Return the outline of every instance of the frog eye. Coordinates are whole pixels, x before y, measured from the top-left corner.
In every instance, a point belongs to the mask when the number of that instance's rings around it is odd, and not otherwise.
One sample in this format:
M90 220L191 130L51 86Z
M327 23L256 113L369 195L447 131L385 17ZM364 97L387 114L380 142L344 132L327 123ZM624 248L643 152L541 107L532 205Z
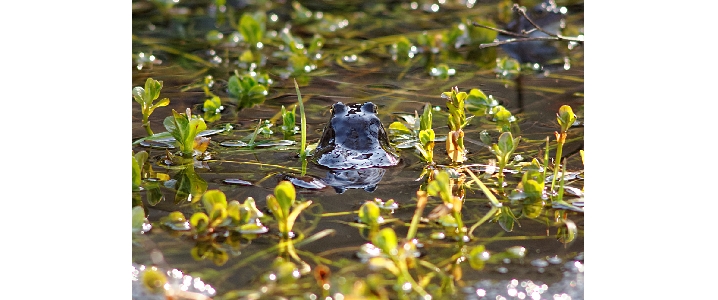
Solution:
M377 112L376 105L371 102L367 102L362 105L361 110L366 113L372 113L376 114Z
M347 108L342 102L338 102L334 104L333 104L331 109L331 113L334 114L342 113L346 111L347 109Z

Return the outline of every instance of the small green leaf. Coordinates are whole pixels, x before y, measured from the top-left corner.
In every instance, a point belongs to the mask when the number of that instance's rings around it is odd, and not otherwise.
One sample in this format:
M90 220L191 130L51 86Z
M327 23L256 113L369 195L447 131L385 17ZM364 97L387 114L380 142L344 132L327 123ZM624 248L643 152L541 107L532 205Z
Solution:
M372 225L378 225L378 220L380 216L380 209L378 205L372 201L366 201L360 208L358 213L360 221L365 224Z
M211 223L209 227L216 227L223 223L227 217L227 213L226 209L227 208L220 205L215 205L217 206L214 206L209 214L209 218Z
M391 123L388 129L393 135L400 135L402 134L407 135L411 135L412 133L403 123L396 121L392 123Z
M141 172L140 165L134 155L132 158L132 191L139 191L139 188L141 184Z
M476 270L483 270L485 263L489 258L489 253L485 249L485 245L478 245L471 250L468 256L468 259L471 267Z
M231 218L233 223L236 225L238 225L242 224L241 219L241 204L236 200L231 200L227 205L227 210L226 208L227 216L227 217Z
M242 85L240 84L240 80L238 76L234 75L232 75L228 80L228 92L231 97L236 98L240 98L243 93Z
M164 287L167 282L167 279L165 275L154 267L150 267L145 270L142 274L141 282L146 289L152 293L157 294L164 293L165 291Z
M249 13L244 13L240 20L239 26L239 30L243 37L245 41L249 43L250 47L256 47L258 42L262 40L263 34L260 25Z
M506 156L510 155L515 149L514 141L511 132L503 132L499 137L498 142L498 146L502 154Z
M190 225L199 233L204 232L207 228L209 224L209 218L205 213L201 212L196 212L191 216L190 221Z
M288 181L281 181L275 188L274 193L275 197L276 197L281 209L283 215L287 216L289 215L289 211L291 207L295 201L296 197L296 193L294 185Z
M285 234L292 230L294 224L296 220L300 213L310 205L312 204L312 200L308 200L306 201L301 203L294 208L288 216L286 226L287 232L285 232Z
M423 130L432 129L432 109L429 103L426 103L424 107L422 115L420 119L420 130Z
M221 100L218 96L214 96L210 98L205 100L203 104L203 110L206 112L218 112L218 111L222 105Z
M218 248L214 248L214 250L212 254L212 260L217 266L221 266L225 264L228 261L229 257L226 251L223 250Z
M389 228L385 228L381 230L373 237L372 242L374 245L381 249L383 253L391 256L396 255L397 251L398 243L396 235L393 229Z
M277 199L277 198L272 195L268 195L266 199L266 204L269 210L271 211L275 218L279 223L286 222L286 218L288 214L285 214L280 205Z
M142 225L144 224L145 218L144 210L142 206L136 206L132 208L132 231L134 232L138 232L142 230Z
M133 88L133 97L137 103L138 102L140 105L144 106L146 102L146 101L144 98L144 93L145 95L144 88L138 86Z
M211 212L216 208L227 208L227 202L225 194L219 190L210 190L205 192L202 196L201 200L207 212Z
M564 106L561 106L557 115L557 120L559 124L561 127L562 132L565 132L572 126L576 119L576 115L573 112L571 107L567 105L562 105Z
M146 81L144 90L145 92L144 100L150 102L151 102L157 99L163 86L163 82L162 81L158 81L151 78L148 78Z
M431 142L435 142L435 134L433 130L434 129L429 129L425 130L421 130L419 133L419 138L422 145L423 146L427 145Z

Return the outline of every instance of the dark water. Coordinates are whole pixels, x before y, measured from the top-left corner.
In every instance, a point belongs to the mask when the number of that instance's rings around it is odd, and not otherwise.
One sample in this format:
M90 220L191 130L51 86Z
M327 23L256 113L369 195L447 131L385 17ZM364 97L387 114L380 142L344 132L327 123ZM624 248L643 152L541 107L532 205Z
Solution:
M348 1L344 3L302 3L312 12L323 11L324 25L321 19L308 24L292 24L291 33L307 42L315 32L327 39L315 69L299 79L306 112L309 143L316 143L330 115L329 108L335 102L352 103L372 102L378 105L378 115L386 128L401 115L422 111L425 102L442 109L435 112L433 123L438 137L448 134L445 100L439 96L455 85L463 92L476 87L496 99L516 116L522 141L518 151L527 160L540 157L546 138L557 130L556 113L561 105L570 105L578 115L580 123L569 131L569 140L563 151L570 172L584 169L578 151L583 148L583 49L579 46L569 51L565 42L555 44L569 63L509 79L497 78L493 61L508 54L499 48L478 49L478 44L464 45L457 49L448 45L437 53L417 53L414 59L405 64L392 60L389 48L398 35L405 34L415 45L418 34L424 31L435 33L450 29L464 19L490 19L500 25L496 2L472 5L466 1L446 1L436 13L431 11L431 3L416 2L417 9L412 9L412 3L367 4ZM133 4L133 86L142 86L148 77L164 81L161 97L170 99L169 106L156 109L150 119L154 133L163 132L162 120L174 111L183 112L189 107L198 114L206 97L202 89L180 90L210 74L216 80L211 92L220 96L225 107L220 120L208 123L208 128L222 128L228 123L234 127L233 131L212 136L208 151L213 155L205 167L193 169L207 184L207 190L220 189L231 200L255 199L259 208L264 211L266 197L285 175L299 175L301 168L297 146L249 149L220 146L222 142L242 139L251 133L259 120L271 120L275 125L271 140L282 140L280 109L298 103L292 77L283 78L287 60L271 56L282 42L269 43L261 50L267 61L257 69L267 71L273 82L263 105L239 110L227 94L226 81L235 69L242 70L236 59L246 46L212 45L205 42L205 34L212 29L219 30L226 37L235 31L226 21L219 25L217 7L207 0L177 3L165 16L152 6ZM470 248L482 244L494 254L519 245L527 250L523 259L488 265L482 270L475 270L462 263L463 277L456 281L458 297L478 297L477 290L484 289L509 298L522 296L505 288L514 279L551 287L539 297L547 300L564 292L574 299L582 298L582 264L579 272L567 265L584 261L583 213L545 207L539 219L519 218L520 225L508 232L495 222L482 224L472 233L476 238L465 244ZM316 204L303 213L294 230L308 235L332 228L336 233L298 248L333 262L330 266L334 273L360 277L369 273L365 268L343 274L342 267L361 264L355 254L367 241L357 229L344 223L356 221L356 213L322 217L317 214L355 212L364 201L376 198L397 200L399 208L392 217L400 220L389 225L401 236L405 234L414 211L416 192L425 179L417 181L425 165L413 149L398 149L402 161L398 166L387 168L373 192L350 188L340 194L330 187L317 191L298 188L298 199L311 200ZM150 251L157 249L162 253L165 264L201 278L215 288L219 297L232 290L258 290L262 285L260 277L267 273L276 254L244 261L254 253L268 249L277 243L276 231L263 235L230 254L227 262L220 267L210 260L195 260L190 253L196 241L183 237L174 237L157 225L133 242L133 263L151 265ZM268 17L267 31L278 31L291 21L293 11L289 3L227 1L225 14L237 22L242 12L266 11ZM486 129L495 138L499 135L496 126L482 117L476 117L465 129L469 164L485 164L494 157L480 141L479 132ZM150 205L146 192L139 192L150 222L155 222L172 211L183 211L187 218L200 207L185 201L176 201L174 188L163 185L160 190L164 197L158 204ZM429 237L438 227L419 229L425 259L439 266L460 250L459 243L450 239L438 240ZM491 205L479 189L467 191L463 219L470 227L489 211ZM566 245L556 239L557 226L547 223L557 211L565 213L578 227L578 235ZM166 150L133 145L133 151L147 151L155 171L177 178L179 170L167 168L156 161ZM558 2L578 11L566 13L567 30L582 29L582 3ZM133 101L132 118L133 141L146 136L138 104ZM445 80L430 76L431 67L444 62L457 73ZM439 165L450 164L443 142L438 142L433 155ZM330 171L309 163L307 175L325 179ZM142 53L155 55L157 63L137 67L136 56ZM167 51L166 46L200 58L206 63L199 63ZM318 293L319 287L305 284L295 294ZM250 181L250 186L225 183L229 178ZM349 24L334 31L329 30L330 24L342 24L343 19ZM568 184L581 190L584 181L575 179ZM440 200L431 198L424 217ZM509 187L514 187L521 177L508 177ZM209 48L223 61L217 64L207 63L214 57ZM299 143L299 134L292 138Z

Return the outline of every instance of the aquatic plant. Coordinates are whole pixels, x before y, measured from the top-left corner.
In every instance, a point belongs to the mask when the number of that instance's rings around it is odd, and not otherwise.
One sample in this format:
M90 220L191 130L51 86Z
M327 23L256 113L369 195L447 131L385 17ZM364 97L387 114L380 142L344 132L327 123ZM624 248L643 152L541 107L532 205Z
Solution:
M207 189L208 187L207 181L197 174L195 170L194 164L187 164L179 166L180 170L173 176L174 182L170 187L172 187L176 190L175 193L174 204L193 203L197 202Z
M492 121L496 122L498 126L502 132L511 132L512 126L516 120L512 113L503 106L501 105L497 105L491 109L491 115L493 116Z
M465 101L468 96L467 93L458 91L458 87L453 87L451 91L442 93L442 98L446 99L446 101L450 116L448 119L448 123L450 130L446 142L446 150L453 163L463 163L466 159L466 151L463 140L464 136L463 127L467 125L468 121L466 117L465 105Z
M145 83L144 88L139 86L133 88L133 97L137 103L139 103L141 107L142 117L142 125L146 130L146 131L149 136L153 135L150 125L149 117L156 108L166 106L171 102L168 98L163 98L155 103L159 96L164 82L148 78Z
M309 200L299 203L295 207L296 197L296 192L293 184L288 181L281 181L275 188L273 195L267 195L267 206L277 222L279 231L283 238L290 238L294 236L292 229L296 220L300 213L313 202Z
M306 136L307 132L306 127L306 118L305 114L304 107L300 91L296 80L295 78L294 82L296 93L297 93L298 103L300 110L301 135L300 156L303 161L303 170L302 175L304 175L304 171L306 164L307 151L306 146L307 148L307 141L306 143L307 138Z
M188 158L193 156L195 147L195 141L199 133L207 128L206 124L201 117L191 114L191 110L187 108L185 113L178 113L173 109L173 115L165 118L163 124L167 130L175 140L175 141L183 158Z
M246 13L242 14L238 25L238 29L241 34L251 49L256 49L264 47L261 43L266 31L266 13L262 10L258 10L254 14Z
M203 104L203 110L204 112L203 119L209 122L215 122L221 118L220 112L225 108L222 106L221 99L217 96L213 96L205 100Z
M199 211L192 214L188 221L182 212L175 211L164 217L160 218L160 225L177 235L190 235L196 242L191 251L192 256L198 261L209 258L217 265L223 265L229 258L227 252L221 244L225 243L235 250L240 248L240 239L252 240L258 235L269 231L260 220L265 216L256 206L253 198L249 197L242 203L236 200L227 201L225 194L218 190L209 190L202 194L201 200L203 211ZM222 242L218 242L217 237L222 237Z
M513 138L511 132L503 132L499 137L498 144L492 144L490 151L496 156L499 166L499 171L497 175L498 181L499 190L504 194L504 170L509 163L512 159L511 156L514 152L518 146L521 137Z
M557 145L556 154L554 161L554 175L552 179L551 188L553 194L557 175L558 177L560 173L563 178L563 172L559 173L561 165L560 164L562 156L563 145L565 144L568 129L573 125L576 120L576 116L573 112L572 108L567 105L563 105L559 108L559 112L557 114L557 121L561 129L561 132L555 132L555 137L557 141Z
M164 294L165 289L165 285L168 281L166 275L161 272L155 267L152 267L145 269L142 276L141 281L143 285L147 290L157 294Z
M141 206L134 206L132 209L132 233L143 233L151 228L151 226L147 220L145 214L144 208Z
M259 73L252 71L246 74L240 74L236 69L228 81L228 92L231 97L237 99L239 109L250 108L255 105L263 103L268 93L268 88L272 81L271 80L266 73Z
M521 66L519 62L515 59L506 56L504 57L496 59L496 67L494 70L498 77L508 79L512 79L519 75L521 71Z
M396 148L415 148L421 156L422 160L433 165L433 151L435 143L437 139L432 126L432 107L426 102L421 118L415 110L415 116L407 115L402 115L403 120L407 123L406 125L397 121L391 123L388 129L390 134L393 136L393 141L397 143Z
M418 254L414 240L405 241L400 247L396 234L392 228L384 228L372 237L372 244L376 247L381 250L382 255L371 257L368 263L371 268L387 270L396 277L396 282L394 285L394 290L401 295L405 295L412 290L419 294L424 299L431 299L431 297L424 287L413 278L409 272L410 267L416 265L415 261Z
M281 107L281 114L283 122L281 128L285 139L289 139L295 134L299 131L299 127L296 126L296 115L295 113L297 105L293 106L291 111L285 109L284 104Z
M426 186L426 191L429 196L437 196L442 200L442 204L436 207L432 212L437 217L429 217L435 219L446 228L450 228L447 233L461 242L468 241L467 230L463 223L461 210L463 206L463 198L453 194L453 186L462 184L452 179L447 171L434 171L433 179L432 177Z
M465 100L467 110L476 116L482 116L490 114L493 108L499 105L497 100L494 99L492 95L487 96L484 92L479 89L474 88L469 91L468 95Z
M140 166L136 157L133 154L132 159L132 191L139 191L142 180L141 175L141 171Z
M443 80L447 80L450 76L452 76L456 74L456 70L452 68L450 68L447 64L443 63L442 63L435 66L430 69L430 74L432 77L436 77Z

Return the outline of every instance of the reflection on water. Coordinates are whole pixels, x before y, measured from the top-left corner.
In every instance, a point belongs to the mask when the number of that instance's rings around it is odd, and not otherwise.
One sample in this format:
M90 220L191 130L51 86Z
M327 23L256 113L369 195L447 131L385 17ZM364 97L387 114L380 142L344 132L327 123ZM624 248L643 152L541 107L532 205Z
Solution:
M334 187L335 191L340 194L344 193L348 189L362 189L368 192L373 192L383 177L386 171L384 168L366 168L364 169L336 170L332 170L328 172L324 180L328 185Z
M584 298L584 265L582 261L575 260L567 262L563 266L565 270L561 280L552 284L547 284L540 281L532 280L519 280L515 279L498 281L486 280L482 280L469 287L464 288L463 291L466 295L466 299L535 299L576 300Z

